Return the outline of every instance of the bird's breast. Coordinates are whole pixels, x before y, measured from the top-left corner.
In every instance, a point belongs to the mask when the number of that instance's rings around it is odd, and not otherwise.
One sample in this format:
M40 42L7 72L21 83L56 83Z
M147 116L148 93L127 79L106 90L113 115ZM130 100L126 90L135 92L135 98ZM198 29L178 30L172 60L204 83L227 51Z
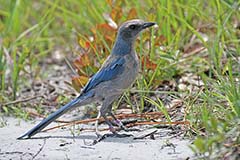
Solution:
M137 57L134 53L134 55L126 55L125 59L126 61L126 65L124 71L120 76L121 76L119 81L121 81L122 86L120 86L124 89L125 89L129 88L132 85L136 78L138 74L139 70L139 62Z
M124 55L125 62L124 63L124 70L114 79L110 81L106 81L101 83L100 85L96 86L94 90L95 90L96 97L98 97L98 99L102 97L106 98L106 97L114 95L119 95L121 94L132 85L136 78L139 70L139 64L137 56L128 54L130 55Z

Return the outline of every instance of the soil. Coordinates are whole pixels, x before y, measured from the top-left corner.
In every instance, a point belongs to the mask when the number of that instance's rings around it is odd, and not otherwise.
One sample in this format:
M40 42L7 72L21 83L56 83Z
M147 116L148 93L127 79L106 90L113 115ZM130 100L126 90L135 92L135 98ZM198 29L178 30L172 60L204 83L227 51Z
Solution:
M78 127L70 128L68 127L39 133L32 138L34 139L20 140L15 139L34 126L39 121L28 122L10 117L2 117L1 124L5 124L0 129L0 160L11 159L17 160L19 159L28 160L33 159L38 160L45 159L54 159L87 160L147 160L145 159L154 160L169 159L173 160L178 159L192 159L195 155L189 147L191 141L183 138L182 136L175 136L169 135L169 129L158 129L157 130L153 137L147 137L143 139L135 139L132 137L119 138L113 137L108 137L100 142L92 146L88 145L96 139L95 133L88 131L79 132ZM144 131L135 131L130 133L137 137L157 129L150 129L145 127ZM49 126L56 126L55 122ZM109 131L104 131L104 133Z

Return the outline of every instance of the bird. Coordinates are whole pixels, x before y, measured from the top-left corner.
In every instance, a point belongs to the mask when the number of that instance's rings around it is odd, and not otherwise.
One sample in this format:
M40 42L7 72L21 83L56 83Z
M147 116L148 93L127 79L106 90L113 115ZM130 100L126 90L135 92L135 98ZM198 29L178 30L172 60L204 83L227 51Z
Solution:
M27 132L16 139L28 139L38 133L52 122L68 111L72 110L77 107L86 105L92 103L100 102L102 104L98 114L97 119L95 123L95 131L97 135L100 135L98 129L98 119L102 116L109 127L109 129L113 134L117 134L116 130L113 126L111 121L107 117L108 115L112 117L114 121L113 123L117 124L122 129L126 130L126 128L121 121L116 118L112 112L112 106L113 102L121 96L123 92L127 90L134 82L138 74L139 70L139 60L137 54L135 50L135 42L140 32L156 24L155 22L147 22L143 20L139 19L133 19L125 22L118 28L116 39L111 52L99 70L89 80L83 88L79 95L76 98L60 108L60 109L54 112L44 119L38 124Z

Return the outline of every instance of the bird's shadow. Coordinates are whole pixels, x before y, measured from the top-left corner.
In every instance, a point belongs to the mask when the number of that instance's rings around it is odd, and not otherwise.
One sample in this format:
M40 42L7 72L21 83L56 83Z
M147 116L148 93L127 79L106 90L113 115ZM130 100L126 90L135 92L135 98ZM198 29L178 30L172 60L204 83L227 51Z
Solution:
M44 136L32 137L25 140L36 139L84 139L82 140L86 139L90 139L91 140L96 139L96 136L92 135L82 135L78 136Z
M133 134L137 132L130 132L112 133L106 133L102 135L97 136L97 135L86 134L66 136L56 136L58 135L50 136L43 136L33 137L25 139L25 140L38 139L45 139L43 140L50 139L69 139L76 140L78 139L83 140L85 145L89 145L91 146L103 141L105 142L120 143L140 143L145 141L141 141L147 137L150 137L151 139L155 139L154 137L154 133L155 135L157 131L155 128L153 131L149 132L146 134L142 134L141 136Z
M141 141L137 140L134 140L134 135L130 134L120 134L117 136L111 133L107 133L103 135L101 136L103 137L98 137L95 135L87 135L69 136L44 136L32 137L27 139L23 139L26 140L43 139L70 139L74 140L78 139L83 140L86 145L94 145L100 142L105 142L122 143L127 143L131 142L132 143L136 142L136 143ZM85 143L86 142L88 143Z

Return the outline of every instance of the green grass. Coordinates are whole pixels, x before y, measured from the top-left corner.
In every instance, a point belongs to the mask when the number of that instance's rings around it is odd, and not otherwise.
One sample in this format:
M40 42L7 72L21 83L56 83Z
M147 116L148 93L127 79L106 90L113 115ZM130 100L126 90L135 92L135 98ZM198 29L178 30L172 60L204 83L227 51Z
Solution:
M90 54L91 65L83 67L79 73L88 77L98 70L98 66L93 64L93 59L101 64L110 52L115 35L115 31L106 32L106 28L97 26L106 22L103 14L110 14L115 22L119 24L130 18L139 18L158 23L159 28L143 33L136 45L141 60L145 56L156 67L152 69L147 60L143 60L141 74L135 84L135 88L124 94L121 100L130 105L135 112L144 110L147 102L154 106L166 116L169 121L171 120L162 101L157 95L162 94L157 90L163 82L177 79L186 73L193 73L201 77L204 84L197 92L183 91L164 91L170 95L183 99L187 117L196 133L197 137L192 148L203 158L218 158L225 155L234 157L239 151L239 145L240 93L240 66L239 62L240 52L239 10L240 2L233 0L214 0L210 1L184 0L167 0L157 1L153 0L135 1L117 1L112 4L108 4L112 1L104 1L94 0L90 1L68 0L51 0L32 1L26 0L0 0L0 90L0 103L6 103L18 98L20 86L26 84L30 85L29 76L33 81L40 77L39 72L41 68L40 63L53 54L57 48L73 48L74 44L78 43L82 45L89 41L89 36L96 39L90 43ZM26 116L22 111L21 104L13 106L2 106L0 109L6 113ZM199 44L205 51L194 53L186 49L190 47L197 49ZM130 96L133 91L140 98L133 102ZM153 93L157 100L153 100ZM145 47L148 42L150 47ZM188 96L182 98L183 94ZM235 131L236 135L232 135Z

